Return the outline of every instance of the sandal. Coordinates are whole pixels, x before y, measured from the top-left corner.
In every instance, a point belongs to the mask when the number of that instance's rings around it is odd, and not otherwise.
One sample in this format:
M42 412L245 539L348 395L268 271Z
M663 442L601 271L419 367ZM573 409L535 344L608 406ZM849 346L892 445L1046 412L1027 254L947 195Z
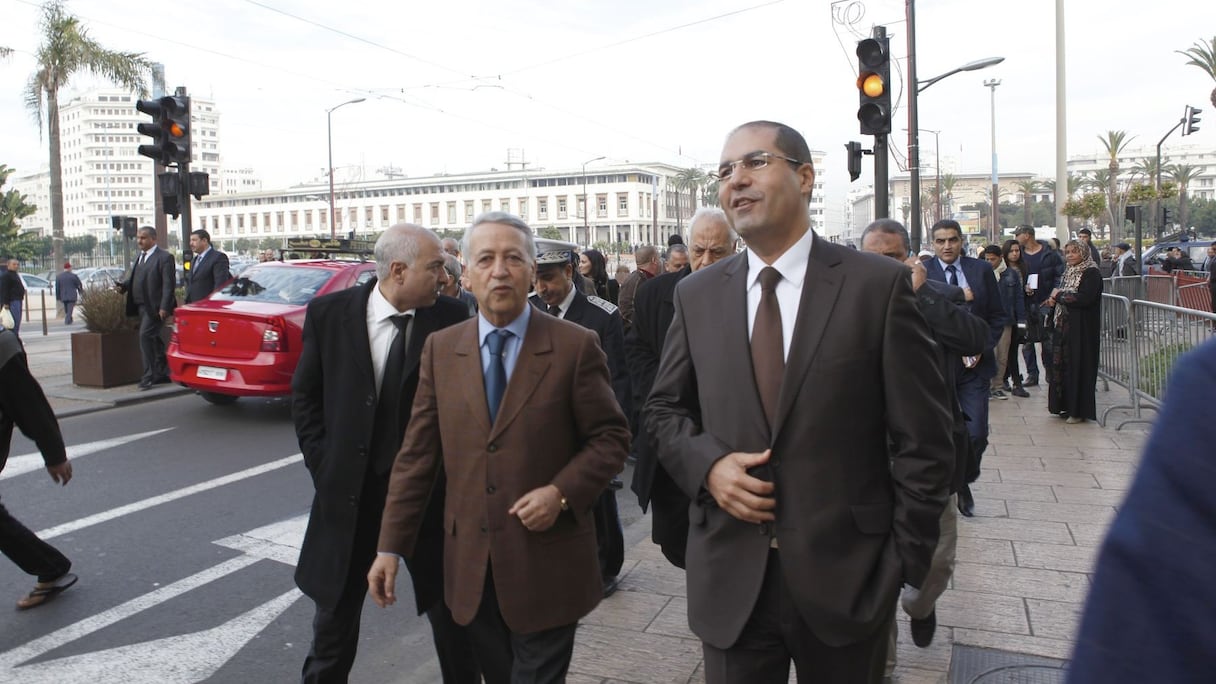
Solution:
M49 583L39 583L24 597L16 602L17 610L27 610L43 604L72 586L78 581L78 577L71 573L66 573Z

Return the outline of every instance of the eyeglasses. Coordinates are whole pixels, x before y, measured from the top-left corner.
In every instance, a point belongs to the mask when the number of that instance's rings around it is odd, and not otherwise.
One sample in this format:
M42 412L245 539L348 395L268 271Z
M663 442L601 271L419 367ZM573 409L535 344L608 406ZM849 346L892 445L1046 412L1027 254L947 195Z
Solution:
M783 160L798 167L805 162L777 154L766 152L754 152L738 160L722 163L716 173L709 173L710 178L719 181L731 179L737 167L741 167L749 171L756 171L767 167L774 160Z

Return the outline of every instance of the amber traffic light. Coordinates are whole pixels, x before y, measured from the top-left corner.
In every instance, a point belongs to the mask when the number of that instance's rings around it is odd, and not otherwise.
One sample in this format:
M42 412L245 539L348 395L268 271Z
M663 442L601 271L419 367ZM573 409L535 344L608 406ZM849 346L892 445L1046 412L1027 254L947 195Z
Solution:
M857 43L858 69L857 87L859 92L859 107L857 115L860 125L861 133L871 135L884 135L891 132L890 64L889 42L888 38L865 38Z

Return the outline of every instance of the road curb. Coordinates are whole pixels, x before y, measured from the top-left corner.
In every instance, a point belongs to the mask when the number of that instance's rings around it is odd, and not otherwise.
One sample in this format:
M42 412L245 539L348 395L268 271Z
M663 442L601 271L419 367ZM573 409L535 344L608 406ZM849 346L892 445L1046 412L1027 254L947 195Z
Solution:
M98 402L93 406L73 407L55 413L56 419L62 419L94 413L111 409L155 401L184 395L194 391L185 387L169 387L164 389L149 391L118 398L112 401Z

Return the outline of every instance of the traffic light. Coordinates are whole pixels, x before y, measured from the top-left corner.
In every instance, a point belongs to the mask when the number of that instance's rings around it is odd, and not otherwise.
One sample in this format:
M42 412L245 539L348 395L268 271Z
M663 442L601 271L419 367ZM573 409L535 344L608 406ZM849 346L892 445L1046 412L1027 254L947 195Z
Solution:
M1162 226L1167 226L1173 224L1173 218L1172 213L1169 208L1163 206L1161 210L1162 212Z
M847 152L847 167L851 181L856 181L862 173L862 157L864 153L861 143L852 141L845 144Z
M1191 106L1185 106L1183 121L1182 136L1188 135L1197 131L1200 120L1199 115L1202 110Z
M157 174L159 189L161 195L163 213L170 215L174 218L178 217L181 212L180 201L181 182L179 172L166 172Z
M860 103L857 115L860 123L860 133L870 135L884 135L891 132L890 58L888 38L866 38L858 42L856 50L859 63L857 86L859 91Z
M153 143L139 146L138 154L154 159L163 165L174 163L189 163L191 159L191 139L190 98L186 96L167 96L153 100L141 100L136 103L137 110L152 116L152 123L142 123L137 126L138 133L152 137Z

